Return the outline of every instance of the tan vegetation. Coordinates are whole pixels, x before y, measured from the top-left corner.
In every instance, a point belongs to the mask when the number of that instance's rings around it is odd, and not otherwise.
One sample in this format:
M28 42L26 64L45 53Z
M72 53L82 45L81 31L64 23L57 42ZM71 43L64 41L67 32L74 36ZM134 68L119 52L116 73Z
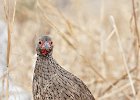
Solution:
M0 18L6 22L8 27L8 49L7 54L8 72L12 80L16 85L20 86L26 90L30 95L32 90L32 78L35 59L35 44L37 39L40 35L44 35L49 34L54 41L54 58L66 69L73 73L85 82L97 100L139 100L140 96L140 57L140 32L139 34L140 26L140 1L138 0L16 0L18 1L12 0L0 0L2 7L0 7ZM8 96L8 88L5 96L9 97ZM7 83L7 89L8 87L8 81ZM4 74L4 78L6 78Z

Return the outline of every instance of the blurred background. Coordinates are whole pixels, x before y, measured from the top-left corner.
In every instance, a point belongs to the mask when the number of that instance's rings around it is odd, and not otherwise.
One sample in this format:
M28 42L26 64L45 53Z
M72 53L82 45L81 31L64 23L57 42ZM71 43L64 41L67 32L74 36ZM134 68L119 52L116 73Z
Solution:
M72 73L80 78L88 87L97 100L140 100L140 59L140 55L139 51L140 47L140 38L139 34L140 26L140 0L0 0L0 100L32 100L32 81L33 71L36 59L35 45L39 36L44 35L50 35L54 42L54 49L53 56L61 66ZM8 69L7 66L8 61L9 62ZM6 59L7 57L9 61Z

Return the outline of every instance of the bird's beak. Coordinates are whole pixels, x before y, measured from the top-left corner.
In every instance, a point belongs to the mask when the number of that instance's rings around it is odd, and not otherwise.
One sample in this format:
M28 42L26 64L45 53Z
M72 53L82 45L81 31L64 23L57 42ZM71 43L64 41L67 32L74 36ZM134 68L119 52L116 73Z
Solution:
M45 49L48 50L51 46L49 42L45 41L41 46L41 49Z

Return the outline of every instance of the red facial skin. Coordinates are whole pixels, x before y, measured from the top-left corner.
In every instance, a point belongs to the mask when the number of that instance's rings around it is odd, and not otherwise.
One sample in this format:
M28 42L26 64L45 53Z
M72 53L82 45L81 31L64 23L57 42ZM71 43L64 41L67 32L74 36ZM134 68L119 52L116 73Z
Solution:
M41 49L41 54L43 55L47 55L48 53L49 52L45 49Z

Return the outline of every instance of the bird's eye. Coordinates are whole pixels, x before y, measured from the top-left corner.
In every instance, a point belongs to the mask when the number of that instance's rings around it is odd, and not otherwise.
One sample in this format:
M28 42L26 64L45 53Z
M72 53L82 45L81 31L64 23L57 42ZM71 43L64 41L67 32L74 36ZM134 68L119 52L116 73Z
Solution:
M49 41L49 44L52 45L54 43L51 41Z
M52 40L50 43L51 44L53 44Z
M39 44L41 44L41 41L39 41Z

